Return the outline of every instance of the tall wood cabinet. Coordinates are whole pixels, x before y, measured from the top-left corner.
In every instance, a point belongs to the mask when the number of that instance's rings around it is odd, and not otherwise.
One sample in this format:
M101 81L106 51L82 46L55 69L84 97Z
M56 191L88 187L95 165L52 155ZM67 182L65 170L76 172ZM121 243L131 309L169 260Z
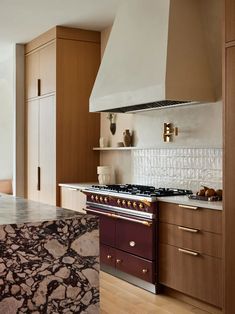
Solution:
M223 313L229 314L234 312L235 270L235 227L234 229L235 221L234 196L235 176L235 164L234 160L235 152L234 138L235 134L235 56L235 0L225 0L225 20L225 32L224 37L225 39L223 47L223 70L224 75L223 79L224 85L223 84L224 116L224 159L223 157L224 165L223 171L224 173L224 210L223 214L224 230L223 257L224 265L224 281L223 285L224 291L224 304Z
M89 98L96 76L100 62L100 33L96 32L58 26L35 39L25 46L25 71L26 75L25 82L26 95L27 147L26 161L27 165L27 183L26 194L29 199L39 201L44 203L60 205L59 188L57 183L68 182L92 182L97 180L96 168L99 163L99 155L91 149L98 143L100 128L100 114L89 113Z

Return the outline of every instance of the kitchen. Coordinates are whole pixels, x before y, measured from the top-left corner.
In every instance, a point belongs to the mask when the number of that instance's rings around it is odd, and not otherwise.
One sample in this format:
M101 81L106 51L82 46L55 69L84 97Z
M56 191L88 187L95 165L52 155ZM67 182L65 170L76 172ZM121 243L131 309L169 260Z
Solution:
M63 153L65 150L70 153L78 156L78 149L73 148L76 142L76 138L70 132L66 135L64 130L69 126L68 122L74 123L75 119L72 119L68 112L64 109L66 101L74 101L74 99L68 96L68 92L63 87L64 85L69 91L69 88L76 89L75 85L66 86L66 80L72 79L76 77L76 73L72 74L74 70L70 67L66 73L66 63L64 57L60 51L68 53L72 46L72 41L74 41L74 48L79 40L79 36L84 39L86 36L86 41L92 43L91 46L97 45L98 41L95 32L84 32L69 34L65 28L57 28L56 33L49 32L47 36L57 36L58 43L57 50L60 46L57 57L62 59L65 64L65 68L61 68L61 72L57 73L56 98L56 104L57 108L61 108L60 128L56 128L56 132L60 137L62 144L57 142L55 147L52 145L46 153L50 156L54 156L56 148L56 168L53 176L56 176L56 183L61 184L67 183L71 185L75 182L82 184L79 182L97 182L97 177L96 168L98 165L111 166L115 169L116 179L116 183L130 183L148 186L155 186L156 188L165 187L175 187L183 189L192 190L195 192L199 189L201 184L211 187L217 190L222 188L222 150L223 145L222 134L222 123L221 82L220 66L222 58L219 50L220 37L219 32L221 25L218 16L222 17L222 2L216 1L217 5L211 6L211 2L207 1L202 8L205 13L203 22L204 28L197 27L200 37L203 36L207 39L206 51L210 52L209 57L209 61L203 61L207 66L207 72L203 66L204 75L198 76L197 86L207 86L208 95L204 95L204 101L201 99L202 104L191 104L183 107L165 108L161 110L149 111L134 113L112 115L116 118L112 123L116 123L116 132L113 136L110 129L111 128L108 112L113 111L109 108L104 109L108 113L102 113L101 117L100 132L99 129L99 115L95 115L94 121L89 120L90 122L89 130L94 130L94 124L96 131L89 137L85 131L79 139L80 147L82 147L86 153L80 153L80 163L73 172L77 160ZM104 81L107 77L106 71L110 72L109 67L110 63L114 66L116 61L117 69L113 68L114 74L116 70L121 73L122 70L120 66L123 63L127 68L128 61L137 78L141 77L147 81L150 71L147 72L147 79L144 73L143 69L155 66L153 63L143 63L143 68L140 72L139 68L133 70L132 66L137 64L138 66L141 59L137 54L136 60L133 54L131 54L134 60L132 65L129 56L123 61L124 56L127 55L118 41L122 36L118 35L118 26L123 26L122 31L126 29L122 19L123 15L119 14L114 22L113 28L110 37L109 41L107 40L109 35L110 27L105 29L101 34L101 47L102 55L107 42L108 44L103 58L104 62L101 66L92 94L90 104L91 104L91 111L104 111L100 109L96 110L92 109L95 105L99 106L100 96L103 103L113 97L119 95L114 95L107 93L109 99L102 99L102 92L108 92L104 89L98 89L101 87L109 88L112 83L113 76L108 76L110 81ZM209 222L209 226L203 225L189 225L181 221L166 220L166 217L161 217L162 213L167 213L167 209L162 209L165 205L161 198L160 209L160 220L161 224L177 225L179 227L184 227L196 230L200 229L208 235L217 234L218 241L222 241L220 236L222 228L212 230ZM170 131L174 135L169 143L163 141L164 123L173 123L173 132L178 128L178 135ZM117 147L118 142L124 141L123 136L123 132L128 129L132 131L133 139L132 146L122 147ZM218 218L208 218L218 222L216 225L222 225L221 214L226 215L227 212L229 218L232 213L228 210L218 211L218 209L213 211L207 209L204 211ZM43 181L45 177L42 169L35 163L33 167L38 169L33 180L41 185L41 190L45 186ZM188 76L186 81L182 71L183 67L178 60L177 62L181 70L182 78L178 79L177 83L182 81L181 92L185 90L186 83L190 85L196 83ZM229 291L226 287L229 287L229 280L232 278L227 278L225 284L225 292L228 305L224 305L225 313L232 313L229 307L232 301ZM133 90L133 86L127 88L125 96L129 99L128 106L137 104L130 101L136 101L141 95L127 92ZM186 295L188 294L213 305L214 300L209 302L204 293L194 295L195 291L188 293L181 288L177 290L182 290ZM168 77L172 75L173 80L174 74L170 74L170 69L166 62L160 61L162 68L160 79L164 79L167 68ZM27 45L26 52L29 56L34 55L33 51L37 49L38 42L34 41ZM59 189L58 187L56 197L54 190L48 194L51 199L44 200L39 198L43 202L51 202L51 200L57 198L57 206L60 198ZM199 250L202 255L211 256L221 260L222 252L213 253L204 252ZM119 85L116 92L120 92L119 88L126 87L128 82L128 76L125 76L123 80L118 80ZM218 298L214 296L213 300L217 299L214 305L221 309L222 305L222 293L220 290ZM38 83L39 91L41 86L42 95L39 92L39 109L43 101L43 81ZM181 45L178 41L173 51L177 54L182 52ZM164 44L160 46L162 49L162 54L166 53L166 36L163 40ZM227 220L225 215L225 224L228 223L228 228L226 228L226 234L230 235L229 231L229 227L232 220ZM194 94L194 99L186 99L192 101L198 101L197 97L202 97L197 93L199 87ZM60 41L66 42L66 37L70 40L71 46L61 45ZM147 93L143 90L143 95L155 97L154 90ZM50 128L47 127L45 134L40 138L50 139L46 137L50 134ZM25 164L29 175L32 163ZM139 47L142 56L145 51L138 46L133 50L137 52ZM106 145L99 145L99 138L104 139ZM71 107L75 115L82 114L86 114L83 112L78 112ZM226 112L226 119L232 119L232 114ZM81 124L84 129L83 121L88 117L84 115L81 119ZM167 285L176 289L177 284L168 283ZM200 74L201 69L198 62L195 66ZM191 248L192 252L197 253L197 249L188 246L187 249ZM27 97L31 103L36 100L37 95L33 101L31 96ZM28 138L27 141L31 141L35 144L35 138ZM206 205L202 205L197 202L199 208L205 208ZM224 242L226 246L231 243L224 238ZM32 198L31 193L28 189L28 199ZM168 42L168 48L175 44L173 40L172 44ZM229 266L229 259L225 259L227 263L226 270ZM132 44L125 47L132 50ZM138 80L131 80L139 86ZM232 124L226 124L226 127L232 128ZM223 186L226 189L226 175ZM216 313L217 309L207 310ZM174 281L173 274L169 279ZM119 64L116 56L120 56ZM125 97L119 99L120 104ZM166 138L170 138L169 134L165 134ZM226 205L226 195L230 195L226 193L224 200ZM161 34L165 31L159 28ZM158 274L163 277L163 271ZM226 156L231 156L227 153L225 145ZM204 54L198 50L198 54L202 53L204 59ZM89 156L90 160L86 160L86 156ZM185 205L181 201L178 205ZM76 57L72 60L77 63ZM36 188L36 193L38 198L38 190ZM202 31L207 28L207 33ZM113 38L116 33L115 43ZM88 169L91 164L93 164L89 171ZM62 170L67 167L67 172ZM211 7L215 8L215 11L211 10ZM153 48L159 50L159 46ZM116 58L114 63L112 56ZM211 98L212 90L214 98ZM30 131L29 136L34 135ZM49 167L55 167L51 163ZM210 273L213 270L209 266ZM91 83L89 83L90 89L92 88ZM176 71L177 77L180 73ZM225 131L225 144L226 142L226 133ZM32 153L36 152L34 147ZM66 163L71 165L65 167ZM182 216L186 218L187 213ZM196 220L193 215L191 219ZM92 66L97 67L93 62ZM94 72L92 72L93 78L94 81ZM131 31L131 26L127 28ZM173 27L174 31L178 27ZM126 35L131 37L131 33ZM211 36L211 34L216 34L216 36ZM147 43L143 46L147 48ZM180 49L176 49L177 44ZM169 61L174 63L174 59ZM165 89L169 91L167 85ZM73 129L76 133L78 129ZM181 214L179 213L177 217L179 218ZM203 284L199 282L199 287ZM194 42L193 50L196 45ZM228 172L229 177L232 173ZM133 36L133 45L135 44ZM73 97L77 99L78 95ZM152 103L150 98L148 102ZM45 105L51 105L51 102ZM106 146L109 141L109 147ZM74 188L74 185L68 188ZM121 199L127 202L129 200ZM213 271L218 274L219 271ZM233 272L230 271L230 277ZM161 279L162 282L167 279ZM190 303L188 298L186 302ZM193 78L195 79L195 71L194 74ZM32 157L30 154L27 158ZM193 38L197 38L196 34ZM96 55L98 59L98 51ZM105 198L105 194L101 197ZM162 17L165 15L162 12ZM181 59L176 59L182 61L182 56ZM66 115L65 120L63 115ZM225 256L227 251L224 251ZM183 34L181 33L183 41ZM70 141L73 142L71 146ZM175 209L168 209L170 211ZM189 19L188 25L190 21L190 16ZM144 38L140 41L143 42ZM124 105L119 107L125 107ZM53 111L50 113L53 115ZM43 147L47 145L43 144ZM230 183L232 179L230 177ZM84 197L82 202L84 203ZM201 217L199 220L203 220ZM47 91L46 93L51 93ZM87 95L83 97L88 97ZM225 169L225 174L227 173ZM218 214L220 218L217 217ZM197 304L199 308L201 307ZM224 202L223 207L224 210ZM102 293L101 298L102 301Z

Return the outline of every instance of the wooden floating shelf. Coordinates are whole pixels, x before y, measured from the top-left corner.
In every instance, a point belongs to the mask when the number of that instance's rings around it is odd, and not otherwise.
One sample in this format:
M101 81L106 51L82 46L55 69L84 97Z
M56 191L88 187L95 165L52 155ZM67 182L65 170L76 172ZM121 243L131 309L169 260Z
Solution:
M140 149L141 148L133 147L103 147L105 148L98 147L94 147L93 150L100 151L117 151L115 150L120 151L127 151L136 149Z

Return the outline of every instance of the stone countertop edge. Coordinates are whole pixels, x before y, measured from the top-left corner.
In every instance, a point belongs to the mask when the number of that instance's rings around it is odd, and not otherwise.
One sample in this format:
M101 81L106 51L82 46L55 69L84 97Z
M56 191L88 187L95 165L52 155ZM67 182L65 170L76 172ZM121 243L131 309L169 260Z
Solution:
M99 185L99 183L95 182L91 183L63 183L57 184L61 187L63 187L79 190L81 191L87 188L89 188L93 185Z
M6 195L1 194L0 201L0 225L33 223L34 224L49 221L63 220L80 218L81 219L89 216L94 216L81 213L75 211L41 203L17 197Z
M192 200L187 197L189 196L171 196L167 197L158 197L157 200L163 202L179 204L191 206L194 206L204 208L215 210L223 210L223 205L222 201L208 201Z
M222 210L222 202L220 201L214 201L214 202L195 200L191 200L186 196L170 196L166 197L158 197L157 200L160 201L164 202L173 203L191 206L195 206L205 208L216 210ZM92 186L93 185L98 185L98 183L62 183L58 186L65 187L79 190L81 191Z

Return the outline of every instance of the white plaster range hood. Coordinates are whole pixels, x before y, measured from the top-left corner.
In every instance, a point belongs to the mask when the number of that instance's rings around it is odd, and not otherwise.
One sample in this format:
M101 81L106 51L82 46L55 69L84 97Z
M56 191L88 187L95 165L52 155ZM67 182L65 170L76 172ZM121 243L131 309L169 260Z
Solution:
M97 112L105 111L110 112L129 112L174 106L194 102L209 102L215 100L215 92L213 84L209 60L210 56L206 47L205 31L202 21L201 0L125 0L119 10L117 14L90 99L90 112Z

